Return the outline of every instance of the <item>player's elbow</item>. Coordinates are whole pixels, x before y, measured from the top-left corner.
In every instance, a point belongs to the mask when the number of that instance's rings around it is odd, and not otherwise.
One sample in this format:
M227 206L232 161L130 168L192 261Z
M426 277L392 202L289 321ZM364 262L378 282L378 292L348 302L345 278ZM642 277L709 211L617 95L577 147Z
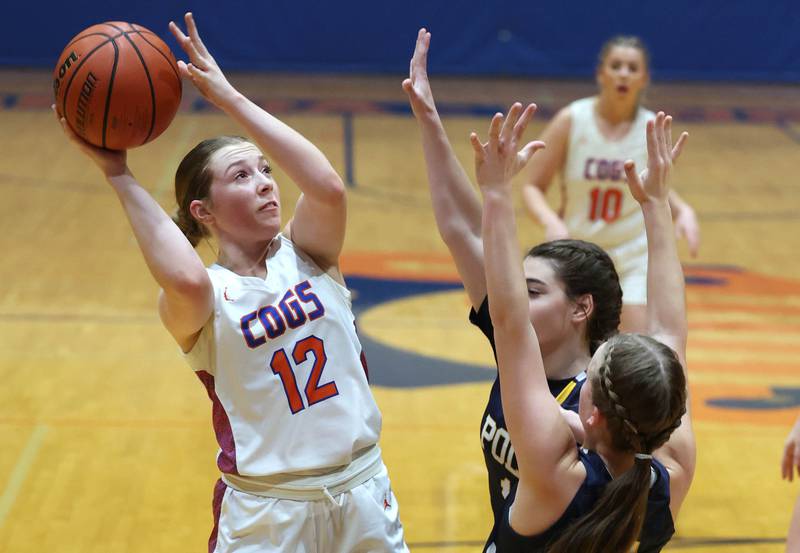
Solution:
M209 296L211 289L211 282L205 270L201 271L193 271L186 270L179 271L172 275L168 284L163 287L165 292L169 296L173 296L185 299L203 299Z
M317 197L326 204L332 206L342 205L346 203L346 187L342 179L335 171L331 171L331 173L325 176L320 182L317 191Z
M437 227L442 241L451 249L458 246L465 238L468 235L466 226L464 224L448 221L438 224Z
M489 297L489 310L496 336L499 332L511 340L520 340L529 331L530 323L527 317L527 312L519 308L513 304L513 299L494 296L490 292Z

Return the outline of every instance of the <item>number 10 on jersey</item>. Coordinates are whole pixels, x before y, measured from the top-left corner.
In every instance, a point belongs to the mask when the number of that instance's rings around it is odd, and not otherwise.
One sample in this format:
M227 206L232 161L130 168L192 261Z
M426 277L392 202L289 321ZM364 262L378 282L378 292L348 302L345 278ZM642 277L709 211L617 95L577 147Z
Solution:
M309 353L313 355L314 360L313 365L304 389L307 405L310 406L338 395L338 390L334 380L320 385L320 379L328 358L324 348L324 342L316 336L310 336L297 342L292 350L291 358L297 366L308 360ZM270 362L271 371L280 377L292 414L302 411L306 406L301 395L290 359L283 347L275 352Z
M590 221L596 221L601 219L609 223L615 221L620 215L623 197L622 191L616 188L603 189L599 187L595 187L590 191L589 218Z

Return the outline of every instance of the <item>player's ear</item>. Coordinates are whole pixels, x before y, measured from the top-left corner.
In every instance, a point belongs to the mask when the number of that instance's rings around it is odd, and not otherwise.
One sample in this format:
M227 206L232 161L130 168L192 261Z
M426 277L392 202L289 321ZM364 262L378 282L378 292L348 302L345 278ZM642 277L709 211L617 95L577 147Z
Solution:
M190 203L189 210L190 213L195 220L202 224L208 225L213 219L213 215L208 209L205 201L195 199Z
M582 322L588 322L594 310L594 305L593 296L590 294L584 294L573 300L574 307L572 315L572 320L577 323Z
M588 427L597 427L605 422L605 417L601 411L596 407L598 406L593 405L589 416L585 422Z

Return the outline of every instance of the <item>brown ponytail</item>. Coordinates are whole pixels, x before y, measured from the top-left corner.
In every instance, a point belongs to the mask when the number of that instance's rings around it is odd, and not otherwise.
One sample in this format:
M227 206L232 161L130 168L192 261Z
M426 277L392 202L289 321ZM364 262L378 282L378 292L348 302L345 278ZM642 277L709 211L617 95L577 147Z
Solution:
M194 218L189 209L193 200L207 200L213 176L209 168L211 157L220 149L226 146L250 142L246 139L238 136L221 136L215 138L204 140L194 147L181 161L175 175L175 190L177 209L172 218L178 227L184 234L193 246L197 245L202 238L209 235L208 230Z
M649 454L666 442L674 429L678 427L686 407L686 383L683 370L675 352L663 344L647 336L630 334L613 336L607 343L603 362L590 378L593 402L606 417L613 447L621 451ZM634 467L609 483L591 511L573 523L548 549L548 553L594 553L630 551L640 534L646 510L651 474L651 459L642 454L634 458Z

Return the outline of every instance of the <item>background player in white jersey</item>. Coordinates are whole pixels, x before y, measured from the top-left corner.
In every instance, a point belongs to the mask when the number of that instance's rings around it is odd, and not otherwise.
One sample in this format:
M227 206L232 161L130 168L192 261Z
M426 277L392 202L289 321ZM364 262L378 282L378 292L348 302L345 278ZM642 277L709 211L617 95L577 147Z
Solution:
M163 323L183 350L213 402L213 423L220 449L217 460L222 476L216 487L213 501L215 524L209 543L209 552L296 552L407 551L397 508L377 444L382 420L370 391L347 290L337 263L345 235L346 201L344 185L324 155L305 138L245 98L231 86L201 41L191 14L185 14L188 37L172 22L169 27L190 60L179 64L180 71L208 99L254 136L254 144L241 137L221 137L200 142L182 161L176 174L177 225L136 181L127 166L126 152L102 150L84 143L60 120L67 135L97 164L120 199L150 271L160 287L159 312ZM302 191L293 216L281 233L280 195L269 164L259 148L270 154ZM193 246L208 233L216 240L219 252L216 263L206 269Z
M620 277L623 293L622 330L641 332L645 330L645 312L647 253L645 232L641 212L626 188L623 166L624 160L631 159L640 167L646 162L645 125L655 115L641 106L641 97L649 81L649 57L643 43L636 37L617 36L611 39L601 48L596 73L599 95L576 101L559 111L542 133L541 138L548 148L532 160L526 174L523 195L528 212L544 227L546 240L571 237L595 242L611 255ZM699 227L694 210L672 190L669 196L677 236L684 236L694 257L699 246ZM561 206L555 210L548 205L545 194L557 172L561 175Z

